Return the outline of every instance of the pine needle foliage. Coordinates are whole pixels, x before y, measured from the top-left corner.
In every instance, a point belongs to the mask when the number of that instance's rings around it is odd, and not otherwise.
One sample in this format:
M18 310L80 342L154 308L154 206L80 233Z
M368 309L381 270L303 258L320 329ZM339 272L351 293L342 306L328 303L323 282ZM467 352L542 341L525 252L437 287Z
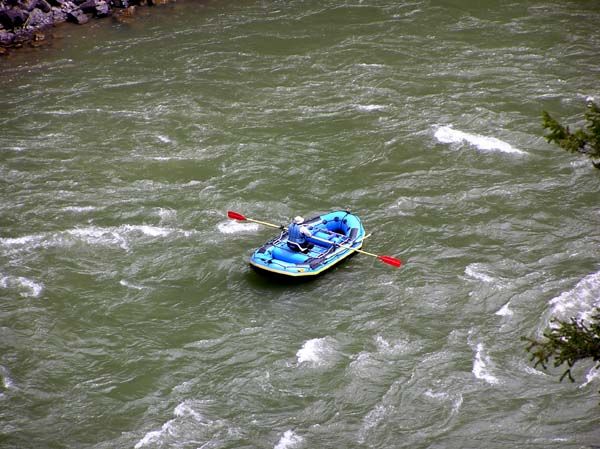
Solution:
M556 144L568 152L582 154L590 158L594 167L600 169L600 107L593 101L588 101L585 116L586 123L585 127L571 132L570 128L561 124L546 111L542 111L542 126L550 132L544 136L548 142Z
M596 364L595 369L600 369L600 310L596 312L589 322L572 318L568 321L552 320L555 325L546 329L542 341L525 337L521 338L529 343L527 350L531 355L531 361L536 361L534 367L540 366L546 371L550 360L554 359L554 367L558 367L566 363L568 368L562 374L560 381L567 377L574 382L571 370L575 363L583 359L592 358Z

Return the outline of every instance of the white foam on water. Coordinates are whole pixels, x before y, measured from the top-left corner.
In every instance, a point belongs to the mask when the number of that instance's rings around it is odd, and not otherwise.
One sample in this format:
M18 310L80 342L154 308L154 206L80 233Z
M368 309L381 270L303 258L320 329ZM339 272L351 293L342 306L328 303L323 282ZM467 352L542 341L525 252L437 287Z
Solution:
M491 363L491 359L485 353L484 346L482 343L478 343L476 347L475 354L472 371L476 378L483 380L492 385L495 385L499 383L499 381L495 376L491 374L489 367Z
M154 226L144 225L123 225L123 229L128 232L140 232L145 235L152 237L164 237L176 231L172 229Z
M375 104L365 105L358 104L354 106L358 111L367 112L381 111L386 109L386 106L382 105Z
M586 159L582 158L577 158L579 159L572 160L569 164L572 168L577 169L583 168L587 168L589 167L589 163Z
M405 340L398 340L392 343L383 338L380 334L375 337L375 343L379 352L386 355L397 355L405 353L410 350L410 342Z
M128 280L123 279L118 283L123 286L129 288L137 290L143 290L144 288L144 286L139 285L126 281Z
M322 338L317 338L306 341L303 345L302 348L297 351L296 355L298 364L307 363L318 365L320 365L330 360L334 352L333 342L327 336Z
M600 377L600 373L598 369L595 368L595 366L592 368L587 372L585 382L579 386L579 388L583 388L589 384L594 380Z
M134 447L134 449L139 449L148 445L159 442L164 435L171 433L173 424L175 420L169 420L162 426L160 430L152 431L145 434L143 438L139 440Z
M23 292L21 292L21 296L30 297L39 297L44 289L44 284L36 282L28 278L24 277L19 277L15 280L26 290Z
M162 425L160 430L155 430L147 432L136 444L133 448L138 449L155 443L159 443L165 438L176 433L176 429L177 421L183 418L191 417L195 422L202 424L207 424L204 421L203 416L192 408L185 400L184 402L177 405L173 412L174 418Z
M593 313L600 305L600 271L587 276L577 283L573 289L567 291L552 299L549 303L551 307L550 313L552 317L558 318L563 320L575 317L581 320L588 321Z
M522 368L526 373L539 376L547 376L547 374L528 365L524 364L523 363Z
M157 215L160 217L161 221L172 220L176 217L177 213L177 211L173 209L161 208L157 208L156 211Z
M73 245L73 239L82 241L90 245L111 246L118 246L125 250L129 250L129 241L136 234L141 234L145 236L156 238L168 236L172 234L179 234L189 238L195 231L184 230L157 226L145 225L123 225L116 227L99 227L93 226L78 228L52 233L28 235L16 238L0 238L0 245L8 248L14 251L20 251L31 250L40 247L61 247Z
M434 392L431 390L425 390L424 395L431 398L440 400L444 400L449 399L449 394L445 392Z
M83 241L88 244L92 245L109 246L116 245L125 250L129 250L128 240L120 233L119 233L117 228L110 228L89 227L85 228L75 228L64 232L68 235Z
M462 405L463 401L463 397L462 394L459 393L457 397L453 400L453 404L452 409L453 413L457 413L460 409Z
M496 312L495 313L496 315L503 316L512 316L513 314L513 312L509 307L510 302L507 302L503 307Z
M363 419L363 423L360 429L358 437L358 442L363 445L370 430L376 427L385 417L387 413L387 408L381 404L377 404Z
M360 375L368 372L369 366L373 360L372 354L368 352L362 351L357 355L353 358L355 359L350 362L349 367L356 375Z
M13 238L0 238L0 243L1 245L10 247L17 246L36 245L44 239L44 236L40 234L30 235L21 237Z
M165 143L171 143L172 141L168 136L160 135L158 135L157 138L160 142Z
M2 379L2 383L4 390L7 390L16 389L16 386L13 380L10 375L9 370L5 367L0 365L0 375Z
M120 225L122 226L105 228L96 227L78 228L66 231L67 234L81 239L90 244L105 245L117 245L126 250L129 250L129 240L130 234L140 234L150 237L164 237L178 233L186 237L190 236L193 232L184 230L147 225Z
M185 344L184 347L185 349L196 348L209 348L222 343L227 340L226 338L222 337L221 338L209 339L205 340L201 340Z
M176 406L174 412L174 416L179 417L183 417L190 416L195 420L199 422L203 422L203 416L192 408L188 403L184 402Z
M434 392L431 390L425 390L424 395L433 399L441 401L450 401L452 404L452 412L454 413L458 412L463 402L463 398L462 394L454 395L449 394L451 393L443 392Z
M63 208L63 211L67 212L80 213L88 212L96 210L97 208L93 206L68 206Z
M374 68L384 68L385 66L386 65L375 63L358 63L360 64L356 64L361 67Z
M474 279L476 279L486 283L492 283L496 282L494 278L482 272L482 268L480 264L475 263L468 265L465 269L465 275Z
M227 221L227 222L218 223L217 227L220 232L224 234L235 234L249 232L255 232L259 229L259 225L255 223L243 223L235 221Z
M159 161L186 161L190 159L189 157L173 156L154 156L149 158L152 160ZM194 181L196 182L195 183L191 185L195 185L200 182L198 181ZM185 184L183 185L189 185L189 183Z
M41 295L44 288L44 283L38 282L26 277L20 276L0 275L0 288L13 288L19 291L20 296L25 297L38 297Z
M461 143L465 142L483 151L497 151L515 154L525 154L525 152L516 148L515 148L508 143L496 138L476 134L472 134L457 130L452 129L450 126L441 126L435 131L434 136L440 143Z
M303 440L303 438L290 429L290 430L285 431L278 442L274 447L274 449L291 449L298 446Z

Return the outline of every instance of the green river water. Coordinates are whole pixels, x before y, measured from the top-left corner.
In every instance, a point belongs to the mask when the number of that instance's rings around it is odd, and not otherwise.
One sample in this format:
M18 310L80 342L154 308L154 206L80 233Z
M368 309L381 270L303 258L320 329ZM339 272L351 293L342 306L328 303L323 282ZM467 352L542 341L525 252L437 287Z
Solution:
M600 304L600 175L587 160L570 155L544 141L540 111L547 110L567 123L580 126L587 97L600 98L600 4L596 1L551 1L231 0L178 3L143 11L129 24L106 19L83 26L62 26L51 48L18 52L0 62L0 448L249 448L266 449L345 448L588 448L600 446L600 379L590 362L576 365L576 383L557 381L562 370L534 370L520 336L538 336L553 318L583 317ZM404 260L399 270L360 254L313 281L293 285L273 282L248 268L248 255L275 233L268 227L226 219L227 209L276 224L345 207L360 216L370 236L363 249Z

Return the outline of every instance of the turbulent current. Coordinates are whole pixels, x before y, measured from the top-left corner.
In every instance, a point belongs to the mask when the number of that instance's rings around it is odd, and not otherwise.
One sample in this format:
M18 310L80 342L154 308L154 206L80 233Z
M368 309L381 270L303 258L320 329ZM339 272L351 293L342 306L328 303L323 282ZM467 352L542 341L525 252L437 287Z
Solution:
M600 379L590 361L575 365L575 383L558 381L562 369L533 367L521 336L538 337L554 318L587 317L600 303L600 174L589 162L545 142L540 118L543 109L574 127L581 126L587 97L600 98L600 6L595 1L285 1L223 1L177 3L143 10L129 23L107 19L57 28L50 48L20 51L0 61L0 448L234 448L289 449L320 448L588 448L600 446ZM312 216L335 209L348 209L360 216L369 234L364 250L404 260L399 270L360 254L313 281L294 284L273 282L248 268L249 253L273 236L274 230L256 223L228 221L227 209L270 223L285 224L296 215Z

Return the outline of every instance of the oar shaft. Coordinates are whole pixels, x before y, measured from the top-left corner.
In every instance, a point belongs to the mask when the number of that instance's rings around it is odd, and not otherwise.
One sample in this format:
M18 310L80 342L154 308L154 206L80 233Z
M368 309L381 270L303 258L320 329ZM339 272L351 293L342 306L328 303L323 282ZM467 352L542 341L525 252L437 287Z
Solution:
M249 218L246 217L246 220L249 221L271 227L276 228L281 228L281 226L274 224L266 222L253 219Z
M378 258L380 257L379 255L368 252L361 249L355 249L350 247L346 247L354 250L360 253L374 257ZM341 244L340 246L342 246Z
M374 257L385 263L396 267L400 267L402 263L401 261L397 259L390 256L383 256L375 254L356 248L347 245L331 242L330 241L313 236L312 238L316 240L322 241L331 244L363 254Z
M353 247L342 244L337 243L324 239L314 236L311 237L311 238L319 241L333 245L336 245L343 248L349 249L368 255L376 257L380 257L379 256L362 250L357 248L353 248ZM363 239L365 238L367 237L363 237Z
M354 243L358 243L364 241L364 240L372 235L371 232L363 237L354 241ZM328 259L337 255L341 252L341 249L336 251L326 256L326 259ZM342 249L346 249L345 247Z

